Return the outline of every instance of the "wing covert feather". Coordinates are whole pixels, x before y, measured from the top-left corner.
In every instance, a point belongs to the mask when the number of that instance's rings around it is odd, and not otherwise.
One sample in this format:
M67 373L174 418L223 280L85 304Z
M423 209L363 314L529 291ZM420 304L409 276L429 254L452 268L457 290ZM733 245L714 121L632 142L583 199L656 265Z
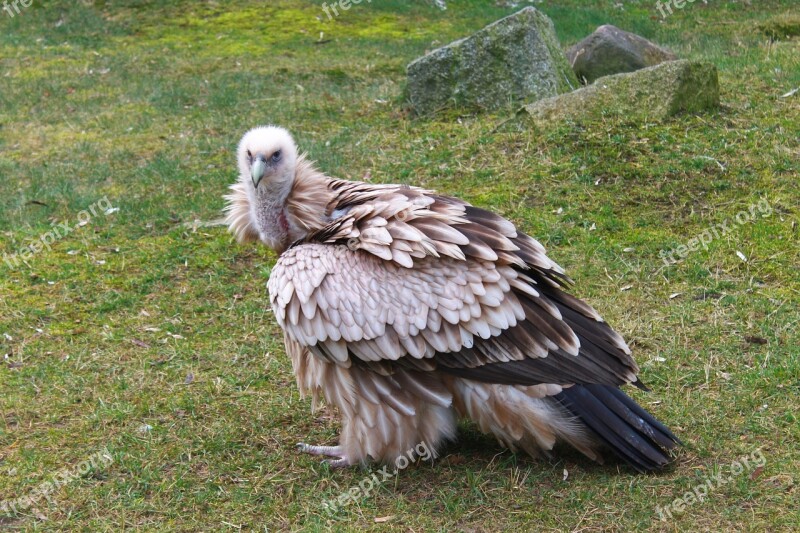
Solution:
M289 338L329 361L341 366L362 365L386 376L401 368L426 371L439 370L483 381L526 385L588 383L618 384L636 381L637 367L621 337L611 329L589 305L561 290L570 283L562 269L546 256L544 246L516 229L510 221L457 199L439 196L421 189L334 181L330 186L338 196L327 210L331 221L282 253L268 282L273 312Z

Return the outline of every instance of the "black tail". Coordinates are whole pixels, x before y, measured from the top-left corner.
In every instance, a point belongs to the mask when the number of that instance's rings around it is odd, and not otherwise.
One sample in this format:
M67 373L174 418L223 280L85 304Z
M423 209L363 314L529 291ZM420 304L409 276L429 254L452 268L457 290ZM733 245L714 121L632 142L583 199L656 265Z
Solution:
M670 460L668 451L682 442L668 429L623 392L614 386L595 384L570 386L554 397L567 409L584 423L618 456L640 472L656 470L666 465Z

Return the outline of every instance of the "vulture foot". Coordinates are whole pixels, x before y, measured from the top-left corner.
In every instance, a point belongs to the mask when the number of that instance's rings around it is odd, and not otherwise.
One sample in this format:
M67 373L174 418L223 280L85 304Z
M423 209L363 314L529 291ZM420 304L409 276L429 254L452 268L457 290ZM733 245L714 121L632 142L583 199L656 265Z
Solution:
M332 458L322 462L328 463L333 468L337 468L346 467L351 465L350 461L345 457L341 446L317 446L304 443L298 443L296 446L299 452L328 457Z

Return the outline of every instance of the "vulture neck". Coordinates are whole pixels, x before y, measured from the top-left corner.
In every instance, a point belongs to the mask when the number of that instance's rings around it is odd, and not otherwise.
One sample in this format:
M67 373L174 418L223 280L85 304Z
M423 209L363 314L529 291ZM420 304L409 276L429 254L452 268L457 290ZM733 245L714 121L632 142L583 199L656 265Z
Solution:
M257 190L257 202L258 208L254 211L261 240L271 248L280 254L290 245L290 229L286 209L286 201L291 189L291 181L266 184Z

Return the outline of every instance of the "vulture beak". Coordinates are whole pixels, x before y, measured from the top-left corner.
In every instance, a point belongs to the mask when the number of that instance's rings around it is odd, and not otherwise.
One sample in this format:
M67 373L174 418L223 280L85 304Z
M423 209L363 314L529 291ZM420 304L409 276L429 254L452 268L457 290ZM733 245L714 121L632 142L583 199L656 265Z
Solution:
M267 164L266 160L262 154L258 154L254 160L252 164L251 173L251 177L255 188L258 188L258 186L265 173Z

